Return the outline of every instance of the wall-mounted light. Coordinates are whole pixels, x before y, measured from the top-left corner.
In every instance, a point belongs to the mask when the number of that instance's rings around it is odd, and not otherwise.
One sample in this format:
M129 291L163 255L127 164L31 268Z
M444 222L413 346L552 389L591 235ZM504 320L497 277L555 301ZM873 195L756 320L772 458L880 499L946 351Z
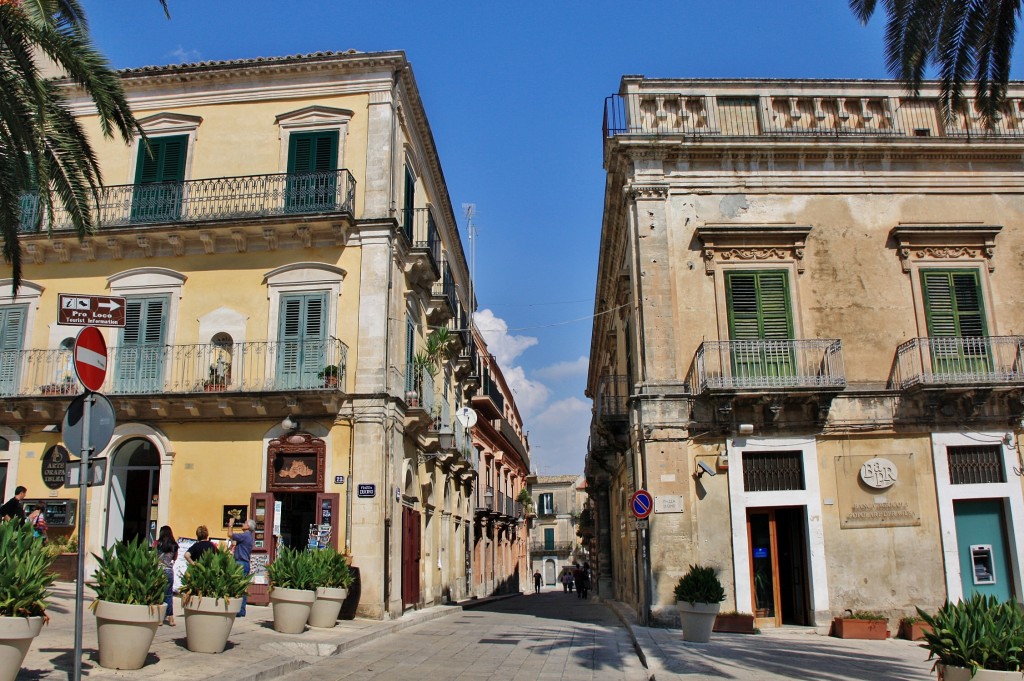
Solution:
M442 452L447 452L454 448L454 443L455 435L454 433L449 425L446 424L441 426L438 435L438 440L440 448Z
M294 418L289 415L284 418L281 423L281 427L286 431L292 432L297 430L302 426L298 418Z
M738 433L741 435L752 435L754 432L754 428L753 424L745 423L741 423L738 427Z

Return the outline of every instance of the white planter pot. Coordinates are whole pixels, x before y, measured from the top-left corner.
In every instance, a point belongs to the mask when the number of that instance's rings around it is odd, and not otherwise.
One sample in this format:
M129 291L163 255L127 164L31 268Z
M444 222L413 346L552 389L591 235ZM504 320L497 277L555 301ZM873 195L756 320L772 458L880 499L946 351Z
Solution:
M680 615L683 633L683 640L691 642L707 643L710 638L716 617L720 609L720 603L707 604L701 603L691 603L683 601L677 601L676 605Z
M166 604L152 606L124 604L97 600L94 610L96 621L100 666L107 668L132 670L143 668L158 626L162 622L166 608Z
M274 630L282 633L294 634L303 633L317 594L314 590L304 590L273 587L270 592L270 599L273 606L274 622Z
M1021 672L978 669L976 674L972 677L970 669L965 667L950 666L938 664L939 673L938 676L939 681L1024 681L1024 673Z
M220 599L192 597L185 603L183 597L183 607L186 631L186 645L189 651L207 653L220 653L224 650L235 618L242 605L242 598Z
M347 589L341 588L318 587L316 591L316 599L312 605L308 621L309 626L321 628L333 628L336 624L343 603L347 595Z
M15 681L32 641L40 632L44 622L43 617L0 617L0 681Z

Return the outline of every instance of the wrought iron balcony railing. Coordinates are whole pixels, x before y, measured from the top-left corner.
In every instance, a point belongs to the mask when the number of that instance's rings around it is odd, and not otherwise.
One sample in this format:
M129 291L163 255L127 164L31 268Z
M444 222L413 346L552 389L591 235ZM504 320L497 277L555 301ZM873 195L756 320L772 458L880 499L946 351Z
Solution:
M106 380L100 391L108 395L267 392L310 390L343 392L346 388L347 345L332 339L323 341L268 341L235 343L230 346L215 344L146 346L115 346L108 349L108 370ZM47 395L72 395L81 392L74 375L71 349L0 351L0 397L23 397Z
M628 377L624 375L603 376L599 382L595 402L595 410L598 418L606 421L624 419L628 417L628 400L630 392L630 387L628 383Z
M458 311L458 302L454 277L450 266L446 258L442 254L441 269L442 275L441 280L435 282L432 288L432 295L436 297L443 297L447 300L453 315Z
M606 98L603 131L606 138L622 135L656 135L742 137L772 136L777 137L909 137L1024 138L1024 98L1009 98L991 131L983 126L979 112L971 105L967 105L948 122L944 120L935 99L898 97L881 94L873 96L839 96L827 93L794 95L753 93L743 97L730 92L728 96L686 94L682 92L633 92Z
M696 373L701 392L713 390L831 389L840 390L846 386L841 341L836 339L789 339L785 340L748 340L704 341L696 352Z
M915 386L978 386L1008 384L1024 384L1024 336L991 336L987 337L926 337L912 339L898 346L894 382L896 388L903 389Z
M347 169L334 171L297 174L271 174L191 180L179 182L108 186L101 189L94 213L98 229L162 223L195 223L231 219L284 215L331 213L339 212L353 214L355 198L355 180ZM22 201L21 232L34 232L39 209L38 198L34 194L24 194ZM73 229L69 214L61 207L56 207L52 223L44 217L43 227L58 231Z
M407 210L401 211L400 215L403 222L402 231L409 238L411 245L415 248L428 251L432 256L435 264L439 264L441 260L441 239L431 209L427 208Z
M542 541L538 542L535 541L530 543L530 550L531 554L565 555L570 555L577 546L576 542L566 541L546 542Z

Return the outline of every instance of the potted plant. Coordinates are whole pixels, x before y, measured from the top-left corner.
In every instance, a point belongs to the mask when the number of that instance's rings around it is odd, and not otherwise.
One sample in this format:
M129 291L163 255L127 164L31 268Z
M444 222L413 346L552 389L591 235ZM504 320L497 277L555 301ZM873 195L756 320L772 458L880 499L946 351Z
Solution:
M45 545L46 551L52 560L51 570L57 580L71 582L77 581L78 551L77 533L64 536L56 536L50 535Z
M0 527L0 681L12 681L16 678L33 639L38 635L47 617L45 611L50 586L55 579L50 569L52 558L46 551L42 540L34 538L30 524L13 522L1 522Z
M835 617L833 621L833 636L840 638L851 639L884 640L888 638L887 621L884 615L870 611L857 611L847 610L848 616Z
M219 653L224 650L232 626L250 582L250 577L228 552L219 550L204 552L197 561L190 565L183 575L180 590L185 618L187 648L194 652Z
M329 547L311 553L312 569L317 586L316 597L311 609L308 621L309 627L330 628L335 626L343 603L347 596L347 590L353 580L346 556Z
M929 651L929 659L937 658L935 665L939 670L939 678L945 681L988 681L1021 679L1024 675L1024 611L1016 601L999 602L994 596L986 596L976 593L969 598L954 604L946 602L933 616L918 608L919 616L933 629L924 631L924 642L920 646Z
M720 608L721 601L725 600L725 591L713 568L708 566L691 565L689 571L679 580L674 591L680 615L684 641L705 643L709 641L715 620Z
M137 541L127 543L120 542L102 550L102 557L93 554L97 561L93 587L97 598L90 606L96 617L100 667L116 669L139 669L144 665L157 628L163 620L166 609L165 596L167 578L160 564L155 550Z
M720 613L716 617L713 628L713 632L752 634L756 633L754 615L750 613L742 613L735 611Z
M905 616L900 619L899 623L898 636L903 639L914 641L920 640L924 638L924 631L931 630L931 627L925 623L922 617L918 616Z
M313 603L316 599L316 582L311 553L283 547L278 553L274 561L268 565L267 572L271 587L269 596L273 607L274 619L274 629L279 632L293 634L302 633L309 618Z

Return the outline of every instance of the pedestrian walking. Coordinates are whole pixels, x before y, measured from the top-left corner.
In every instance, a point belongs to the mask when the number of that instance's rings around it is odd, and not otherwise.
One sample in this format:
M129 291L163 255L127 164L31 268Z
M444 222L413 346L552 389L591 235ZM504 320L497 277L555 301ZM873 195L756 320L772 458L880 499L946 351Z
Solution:
M254 534L256 527L255 521L251 519L246 521L245 530L239 533L231 533L234 525L234 517L230 517L228 524L229 537L234 543L234 559L242 568L247 576L251 572L251 554L254 544ZM246 616L247 595L243 595L241 607L237 616L242 617Z
M577 591L580 598L586 600L588 597L590 586L590 575L589 566L585 565L579 570L579 576L580 580L577 583Z
M581 567L577 566L573 569L572 576L578 599L579 598L583 598L584 589L583 585L584 581L583 571Z
M31 525L33 529L33 537L42 539L45 545L47 540L48 526L45 518L45 514L43 508L36 508L28 515L28 521Z
M164 621L169 626L176 626L173 610L174 564L177 558L179 546L170 527L165 525L161 527L155 545L158 555L159 563L167 579L167 584L165 590L166 611Z
M573 586L573 579L572 574L569 568L565 568L560 578L563 585L563 591L566 593L571 593Z
M0 507L0 520L7 520L16 519L24 521L26 516L22 503L27 493L27 487L17 485L14 496Z
M542 581L542 576L540 571L536 571L533 576L534 583L535 593L540 593L541 589Z

